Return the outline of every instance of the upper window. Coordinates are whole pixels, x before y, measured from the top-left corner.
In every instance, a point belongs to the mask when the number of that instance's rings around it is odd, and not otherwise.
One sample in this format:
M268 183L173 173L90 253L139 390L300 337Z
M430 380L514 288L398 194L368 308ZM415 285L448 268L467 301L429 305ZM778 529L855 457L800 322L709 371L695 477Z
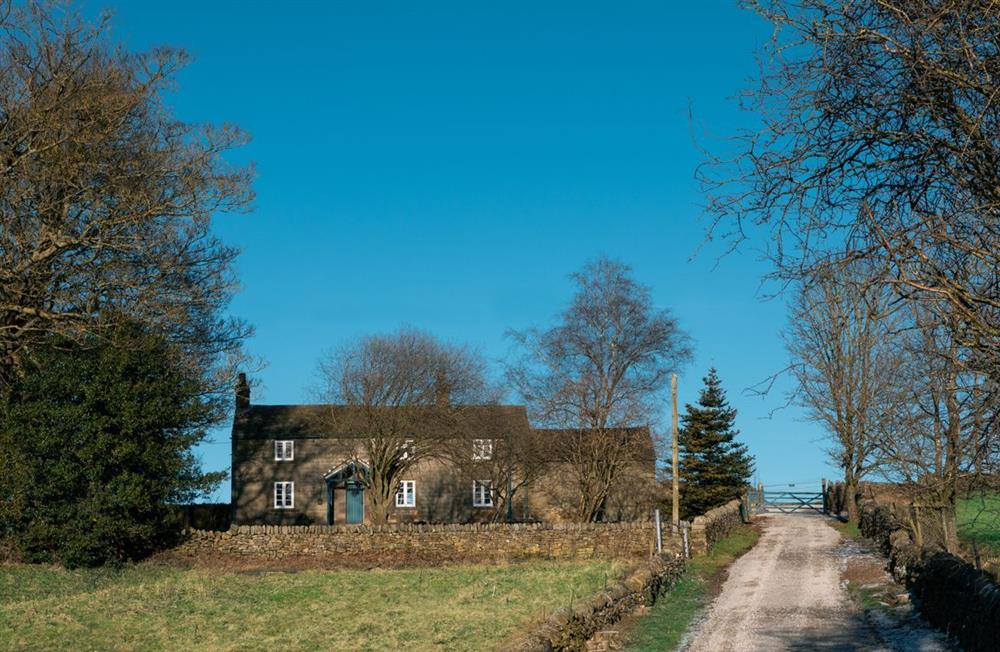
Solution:
M409 459L414 453L414 439L406 439L403 444L400 448L400 459L405 460Z
M411 481L405 480L400 482L397 491L395 498L396 507L415 507L415 481Z
M492 458L493 452L493 439L473 439L472 446L472 460L488 460Z
M288 440L283 441L279 440L274 442L274 457L275 461L290 461L294 459L294 441Z
M473 506L478 507L493 507L492 481L473 481Z
M294 508L294 482L283 482L274 482L274 509L290 509Z

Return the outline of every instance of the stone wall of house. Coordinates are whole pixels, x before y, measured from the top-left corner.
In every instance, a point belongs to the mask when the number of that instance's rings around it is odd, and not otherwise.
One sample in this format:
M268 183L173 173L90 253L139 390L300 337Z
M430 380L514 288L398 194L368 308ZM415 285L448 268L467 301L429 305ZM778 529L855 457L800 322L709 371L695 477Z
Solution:
M619 480L612 488L606 502L604 520L613 521L630 521L650 518L660 496L655 476L655 461L629 461L620 472ZM577 513L580 497L579 490L575 482L571 463L553 463L550 468L527 488L528 499L526 513L528 519L546 522L569 522L580 519Z
M642 563L622 580L594 595L554 612L550 618L536 628L510 642L502 648L510 652L576 651L585 649L588 640L604 628L613 625L640 606L654 604L659 597L668 591L684 571L685 563L683 558L672 555L663 555Z
M309 558L330 564L363 562L384 565L423 563L502 561L536 558L552 559L647 558L653 554L655 546L655 528L649 521L628 523L567 524L499 524L344 526L284 526L276 525L238 526L224 532L190 530L186 541L174 550L175 554L195 558L227 557L255 561ZM678 544L667 538L665 547Z
M710 510L703 515L695 517L690 526L690 544L692 554L704 554L719 541L725 537L744 522L740 500L733 500L725 504Z
M364 452L356 440L332 438L294 439L294 460L274 461L274 439L236 439L233 444L232 499L235 525L323 525L327 523L327 487L324 477L328 472ZM496 508L473 506L471 469L457 468L454 464L433 458L422 458L399 479L415 482L415 506L411 508L390 506L389 520L393 523L463 523L490 522L496 517ZM575 520L579 494L566 464L554 464L547 472L519 490L512 504L513 517L519 521L566 522ZM654 461L630 463L621 473L622 481L616 484L608 498L605 520L626 521L650 518L657 496ZM294 508L277 510L274 505L274 483L294 481ZM333 523L344 523L346 514L345 494L341 487L333 490ZM371 510L370 500L365 491L365 514Z
M963 648L971 652L995 651L1000 640L1000 586L991 575L934 546L917 547L910 532L897 518L889 506L868 499L860 505L860 531L874 541L888 557L890 570L897 579L905 582L912 592L915 605L928 622L954 636L962 643Z

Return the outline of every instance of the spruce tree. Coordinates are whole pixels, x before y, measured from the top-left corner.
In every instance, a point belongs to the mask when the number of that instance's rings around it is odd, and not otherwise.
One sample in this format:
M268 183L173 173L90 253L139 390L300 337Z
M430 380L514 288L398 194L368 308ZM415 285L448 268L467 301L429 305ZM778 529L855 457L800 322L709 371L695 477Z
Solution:
M680 479L682 484L681 505L683 518L689 519L740 495L753 474L754 462L745 445L734 440L739 433L734 427L737 411L729 405L715 368L711 368L703 380L704 384L697 405L686 404L679 435L680 461Z

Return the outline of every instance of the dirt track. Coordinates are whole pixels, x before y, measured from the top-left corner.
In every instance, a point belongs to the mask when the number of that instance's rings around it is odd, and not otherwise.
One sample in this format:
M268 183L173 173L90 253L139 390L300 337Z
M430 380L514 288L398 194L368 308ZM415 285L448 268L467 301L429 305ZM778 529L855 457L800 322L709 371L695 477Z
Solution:
M949 649L938 634L908 625L905 632L898 628L876 628L851 601L841 584L840 574L843 557L840 535L819 515L778 515L763 516L764 533L756 546L733 564L721 592L686 649L690 652L757 651L866 651L899 650L927 652Z

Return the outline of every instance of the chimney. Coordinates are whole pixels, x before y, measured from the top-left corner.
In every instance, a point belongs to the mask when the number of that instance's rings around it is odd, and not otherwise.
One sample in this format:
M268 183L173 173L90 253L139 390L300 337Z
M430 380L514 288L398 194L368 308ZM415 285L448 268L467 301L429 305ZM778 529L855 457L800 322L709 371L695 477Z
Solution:
M235 408L237 413L243 412L249 409L250 403L250 390L245 372L238 373L238 379L235 388Z
M435 391L436 405L439 407L447 407L450 403L450 393L444 370L439 369L436 374Z

